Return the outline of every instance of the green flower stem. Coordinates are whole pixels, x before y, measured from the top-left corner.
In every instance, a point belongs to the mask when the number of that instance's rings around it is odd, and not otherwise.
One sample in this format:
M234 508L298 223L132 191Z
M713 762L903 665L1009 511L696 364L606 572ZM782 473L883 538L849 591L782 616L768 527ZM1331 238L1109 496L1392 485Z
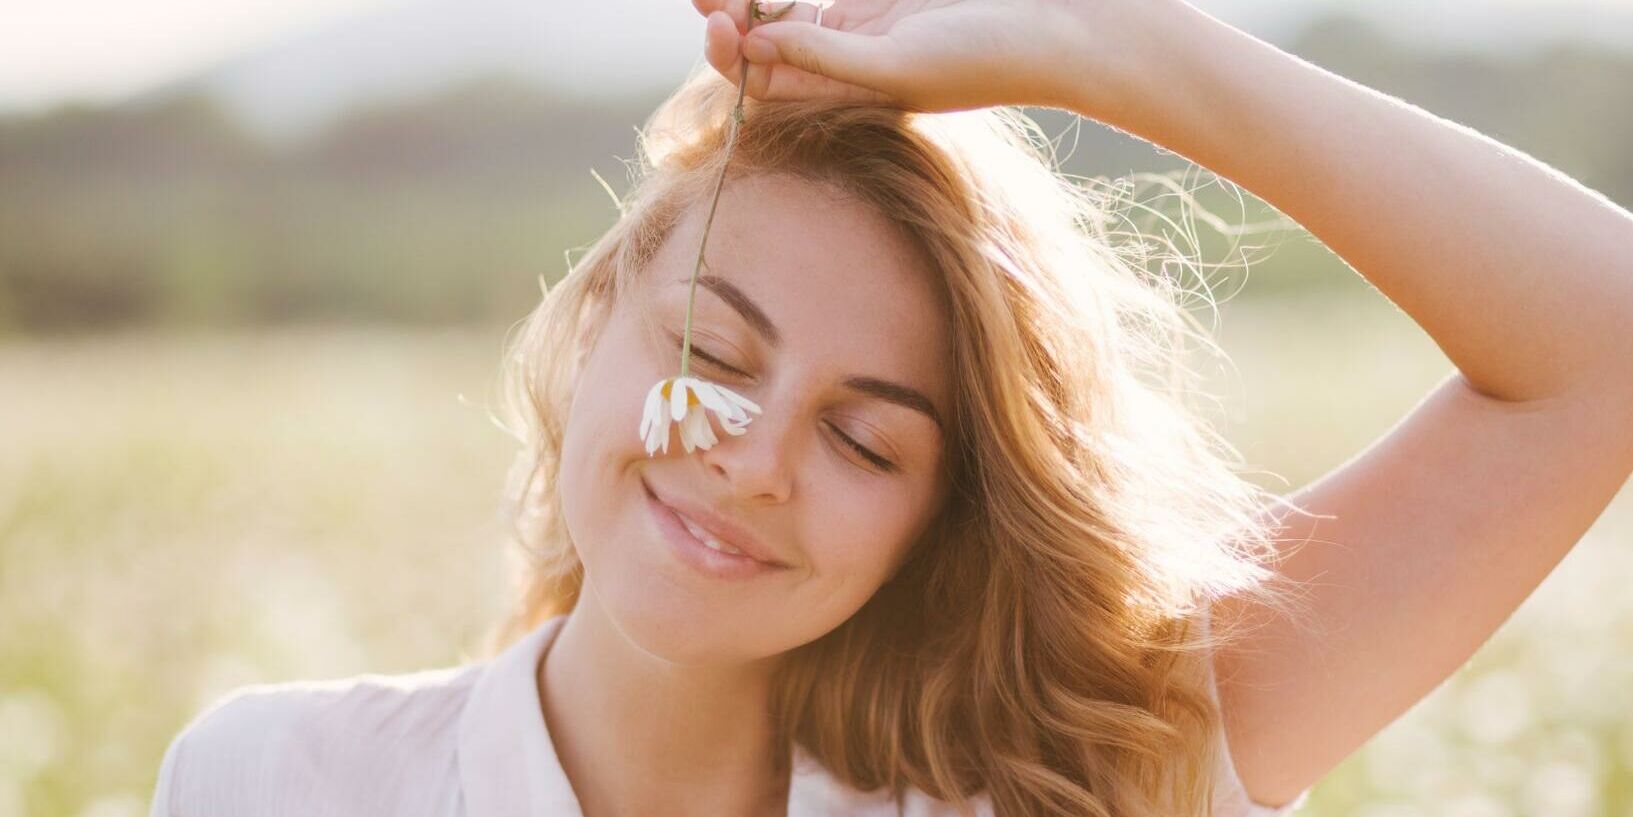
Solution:
M738 92L725 149L725 156L713 195L689 288L688 301L684 326L680 365L680 377L688 377L689 369L692 318L697 281L704 262L706 243L718 204L738 129L744 119L743 106L749 62L743 58L738 86ZM762 11L759 0L751 0L749 17L746 31L751 29L757 19L777 20L792 9L795 4L790 2L777 12L769 13Z

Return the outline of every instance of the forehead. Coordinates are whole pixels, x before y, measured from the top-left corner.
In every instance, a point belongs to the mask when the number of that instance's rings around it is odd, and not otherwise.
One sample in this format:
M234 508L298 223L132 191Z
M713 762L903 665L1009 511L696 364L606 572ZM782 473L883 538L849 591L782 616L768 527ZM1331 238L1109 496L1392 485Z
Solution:
M917 245L874 208L829 186L780 173L730 180L723 189L709 234L704 272L728 279L756 302L777 327L787 351L804 356L814 352L844 374L869 374L903 381L921 389L945 409L950 352L948 318L937 273ZM709 203L707 199L689 210L675 226L653 263L653 285L684 292L696 261ZM698 314L730 314L700 287L697 299Z

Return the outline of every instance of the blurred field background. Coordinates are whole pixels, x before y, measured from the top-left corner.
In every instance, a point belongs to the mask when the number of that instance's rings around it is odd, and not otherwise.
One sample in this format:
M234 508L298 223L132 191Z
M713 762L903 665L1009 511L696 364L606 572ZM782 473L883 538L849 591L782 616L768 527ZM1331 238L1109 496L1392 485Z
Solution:
M591 168L622 190L636 126L692 64L702 31L689 8L657 14L619 0L564 21L533 2L374 4L143 87L64 92L55 102L0 55L0 815L111 817L145 814L160 755L175 731L218 695L245 683L411 670L460 662L502 608L506 563L499 491L513 445L486 417L505 330L537 301L539 276L559 277L568 251L592 241L616 214ZM1467 666L1322 782L1305 814L1369 817L1633 817L1633 503L1625 490L1573 553ZM1633 6L1447 3L1429 12L1396 2L1343 13L1333 4L1199 3L1311 60L1521 147L1628 207L1633 198ZM1287 491L1343 462L1405 414L1451 367L1425 335L1308 235L1294 230L1245 237L1275 248L1219 284L1221 339L1236 368L1212 370L1221 426L1263 483ZM1038 111L1073 174L1094 177L1183 168L1174 156L1056 112ZM1231 223L1261 222L1274 214L1253 203L1240 211L1215 187L1202 200ZM1196 227L1204 260L1234 264L1227 237ZM643 63L606 57L634 41Z

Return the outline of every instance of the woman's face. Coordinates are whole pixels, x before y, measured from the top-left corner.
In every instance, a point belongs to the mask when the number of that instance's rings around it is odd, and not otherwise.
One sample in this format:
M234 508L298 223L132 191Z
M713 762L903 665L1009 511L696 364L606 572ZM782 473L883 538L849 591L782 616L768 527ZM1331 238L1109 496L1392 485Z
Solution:
M944 497L942 428L951 406L948 322L928 261L879 212L820 185L785 175L766 175L729 183L722 192L695 298L691 373L744 395L762 408L741 436L729 436L715 422L716 445L686 453L674 428L667 451L649 457L638 432L646 393L659 379L677 374L688 290L709 202L696 206L677 224L633 291L614 305L584 364L566 427L560 485L567 526L586 570L586 589L625 636L651 654L687 664L763 660L814 640L844 622L896 571ZM675 505L698 508L724 518L784 565L744 578L723 578L693 566L663 519ZM644 323L636 299L645 299L656 326Z

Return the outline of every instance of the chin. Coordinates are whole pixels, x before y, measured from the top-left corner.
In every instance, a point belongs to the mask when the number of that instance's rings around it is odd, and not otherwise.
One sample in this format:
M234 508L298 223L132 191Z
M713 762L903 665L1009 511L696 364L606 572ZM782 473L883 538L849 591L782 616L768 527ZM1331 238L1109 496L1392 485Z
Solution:
M635 530L603 541L625 543L629 546L586 555L585 577L587 601L600 605L607 620L629 643L654 657L680 665L739 663L765 658L753 648L754 636L744 622L766 621L768 614L745 599L694 577L665 550L669 546L648 531Z
M788 649L764 625L787 620L788 611L778 604L789 597L788 575L768 574L749 579L725 579L704 574L674 551L675 546L654 519L645 487L638 478L625 482L619 479L598 490L591 479L568 480L562 485L565 521L583 564L585 587L579 603L597 604L606 623L633 646L650 655L678 665L738 664L766 659Z
M752 613L732 610L724 605L699 599L695 590L663 581L624 582L616 588L596 588L594 592L612 625L634 646L654 657L679 665L736 664L765 658L751 648L743 622L754 619Z

